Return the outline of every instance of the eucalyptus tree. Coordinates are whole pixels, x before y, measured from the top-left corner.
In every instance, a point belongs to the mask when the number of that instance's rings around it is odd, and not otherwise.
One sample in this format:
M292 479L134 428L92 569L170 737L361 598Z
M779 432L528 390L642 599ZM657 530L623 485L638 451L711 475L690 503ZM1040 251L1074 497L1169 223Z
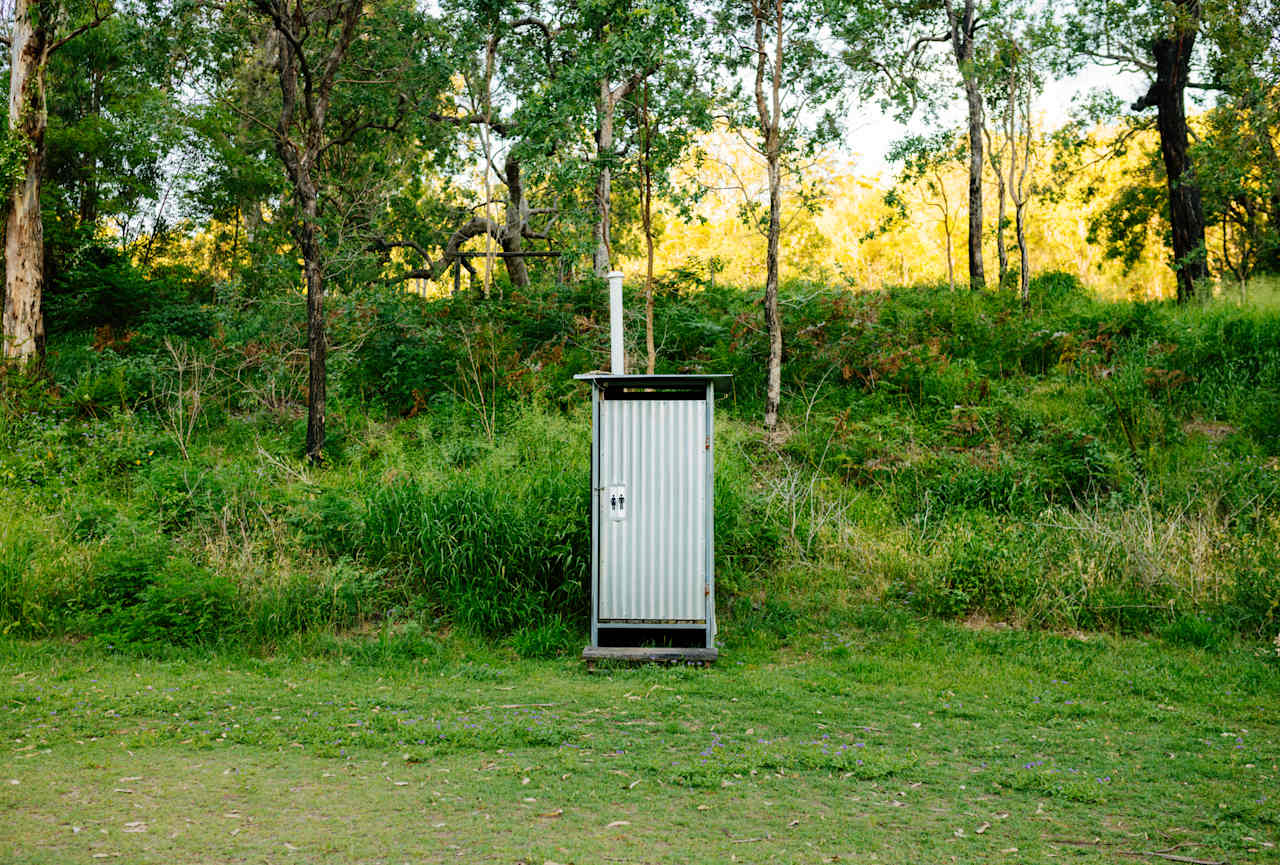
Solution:
M1014 35L1006 38L1001 53L1001 59L1004 82L1001 117L1004 136L1009 152L1007 189L1014 207L1015 234L1019 252L1019 295L1023 308L1030 306L1029 284L1030 270L1025 224L1026 210L1031 191L1027 182L1032 163L1035 134L1032 110L1033 98L1040 88L1035 69L1031 62L1028 46Z
M702 23L688 0L654 0L635 9L628 0L572 0L564 6L566 34L572 35L572 66L566 70L559 93L577 103L588 89L593 95L594 121L593 268L598 277L612 270L613 181L623 161L638 143L642 134L638 127L622 129L618 124L637 119L634 102L643 83L674 67L676 71L691 68L693 47L702 32ZM681 83L694 89L664 96L669 107L677 106L682 96L696 96L701 88L685 74ZM646 98L653 102L654 87L646 89ZM579 96L567 95L566 88L578 88Z
M652 375L656 362L654 331L654 270L656 237L653 208L655 193L683 210L696 194L674 183L673 173L680 161L688 157L698 135L711 129L713 120L710 97L701 82L703 70L690 50L675 48L678 56L660 55L655 73L643 79L636 96L628 105L631 125L635 132L633 170L628 172L638 188L641 229L644 237L646 260L645 295L646 371Z
M46 76L51 56L83 34L101 25L115 11L110 0L62 3L57 0L14 0L12 25L3 40L10 50L9 104L5 154L8 201L5 235L5 288L2 320L0 357L5 363L23 366L43 355L45 336L43 308L44 274L44 235L41 211L41 186L48 122Z
M890 213L873 232L879 234L907 224L911 216L908 205L920 205L937 212L937 218L943 232L948 288L954 290L955 280L953 231L961 207L948 190L948 179L965 161L966 154L962 139L955 130L944 129L927 135L910 135L894 143L888 153L889 159L902 165L895 184L885 193L884 201Z
M1051 13L1030 14L1028 9L1012 9L994 19L981 61L985 94L998 135L998 148L990 148L989 156L997 183L999 198L997 237L1001 282L1003 286L1008 267L1004 236L1006 220L1005 201L1007 196L1014 208L1014 230L1019 252L1019 294L1024 307L1029 305L1029 265L1026 232L1027 207L1036 187L1031 170L1039 149L1033 114L1034 100L1039 96L1049 75L1063 63L1058 49L1060 38Z
M1220 230L1218 258L1243 286L1256 266L1280 271L1280 151L1275 140L1280 128L1280 3L1275 0L1205 0L1202 12L1208 83L1218 89L1218 98L1204 116L1200 140L1190 148L1204 194L1207 222L1216 222Z
M779 248L782 229L783 192L799 161L811 156L839 136L834 112L843 91L844 70L833 48L827 12L820 4L798 0L726 0L717 8L716 27L719 54L732 82L723 95L730 125L752 136L746 141L764 160L768 178L768 216L766 232L766 279L763 303L768 343L764 426L770 434L776 431L780 406L783 338L779 306Z
M1179 303L1194 297L1197 284L1208 277L1202 194L1190 152L1185 93L1192 82L1192 71L1203 67L1196 46L1203 22L1201 0L1078 0L1064 28L1077 55L1093 62L1141 74L1148 80L1148 89L1129 106L1134 113L1156 108L1156 121L1167 189L1168 213Z
M187 44L203 40L196 66L188 81L188 88L202 92L202 98L188 110L187 126L193 134L187 142L187 155L200 169L196 180L187 190L188 213L211 226L219 222L232 225L231 250L226 262L229 274L244 268L254 276L241 282L244 289L260 294L274 287L266 272L269 253L289 244L289 234L284 223L281 205L287 200L288 182L275 162L274 127L270 122L277 85L274 64L280 36L262 20L245 18L239 28L220 26L226 19L216 19Z
M652 373L656 360L653 326L653 303L655 246L654 193L680 208L688 201L687 191L672 182L672 171L688 155L697 135L709 131L713 124L711 95L706 83L711 71L708 55L699 49L706 37L706 21L695 13L688 0L658 0L633 11L613 0L576 2L575 32L590 35L575 51L576 76L595 91L594 217L592 229L593 269L600 276L613 268L615 226L634 214L624 209L620 220L614 185L620 186L625 204L634 199L646 251L645 301L646 367Z
M888 0L882 3L869 0L845 0L839 3L836 29L845 43L844 58L854 72L860 94L866 98L876 94L903 119L923 107L933 113L953 98L956 76L965 103L969 170L968 195L968 264L970 288L978 289L986 286L982 244L984 225L983 184L984 158L984 115L983 82L980 58L983 37L990 19L999 12L999 0Z
M456 263L472 272L471 264L459 256L462 246L478 236L497 243L505 255L503 259L511 283L519 288L529 284L528 266L520 256L527 241L550 240L552 227L566 215L551 181L563 164L580 165L586 157L582 119L590 112L591 96L564 85L565 70L573 65L572 41L557 10L545 7L537 0L451 0L444 11L453 28L446 62L455 72L455 83L441 106L428 115L433 123L454 129L463 140L474 132L479 140L478 149L460 139L447 169L458 173L478 163L483 196L479 205L425 194L415 202L404 202L397 236L379 241L380 250L407 249L419 262L392 279L437 279ZM424 210L431 210L445 228L442 232L427 225ZM534 206L533 197L541 193L552 199ZM494 184L502 189L502 201L495 200ZM501 219L495 215L493 204L502 204Z
M223 23L254 35L264 26L271 32L271 63L278 92L269 106L230 106L268 134L289 184L287 221L300 258L306 291L308 371L306 456L313 463L322 462L325 439L327 346L324 307L327 273L349 235L368 231L367 214L378 207L380 182L400 169L390 150L397 140L428 144L434 130L423 122L439 105L451 71L438 61L441 33L409 0L251 0L247 6L228 5Z
M47 186L46 207L54 210L62 221L93 228L101 220L113 220L122 240L130 239L129 217L143 207L144 202L158 198L165 178L163 162L178 144L183 133L182 112L173 91L171 36L164 22L125 7L100 26L75 39L51 58L46 77L52 84L44 175Z

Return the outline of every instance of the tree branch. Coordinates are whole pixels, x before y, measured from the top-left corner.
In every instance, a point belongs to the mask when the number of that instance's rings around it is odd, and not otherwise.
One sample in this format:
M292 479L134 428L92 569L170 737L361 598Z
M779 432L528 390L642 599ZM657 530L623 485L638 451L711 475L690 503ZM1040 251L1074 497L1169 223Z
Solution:
M510 137L511 128L509 124L498 119L488 118L483 115L473 113L464 115L446 115L435 112L426 115L431 121L455 125L486 125L492 130L505 137Z
M46 54L51 55L73 39L86 32L99 26L112 16L114 9L109 5L104 7L94 3L94 17L89 21L81 25L53 42L47 50ZM10 39L4 36L3 43L7 46L11 45Z
M917 37L904 52L904 55L909 56L913 55L928 42L945 42L951 39L951 33L945 33L941 34Z

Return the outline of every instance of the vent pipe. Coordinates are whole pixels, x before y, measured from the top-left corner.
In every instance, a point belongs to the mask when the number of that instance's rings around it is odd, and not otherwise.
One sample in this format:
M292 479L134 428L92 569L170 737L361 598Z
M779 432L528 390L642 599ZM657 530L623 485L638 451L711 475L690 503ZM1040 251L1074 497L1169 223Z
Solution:
M609 283L610 328L611 346L611 365L610 372L615 375L625 375L625 357L623 341L623 273L619 271L612 271L606 275Z

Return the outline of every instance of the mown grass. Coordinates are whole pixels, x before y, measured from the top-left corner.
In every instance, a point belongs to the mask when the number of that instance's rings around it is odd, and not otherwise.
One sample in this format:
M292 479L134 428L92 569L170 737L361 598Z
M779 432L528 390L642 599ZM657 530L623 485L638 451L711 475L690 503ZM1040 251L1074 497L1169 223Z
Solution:
M1115 861L1119 852L1160 850L1216 861L1277 862L1280 657L1254 648L1182 649L1145 641L924 624L867 610L868 626L802 638L785 650L734 648L713 669L617 668L587 674L578 661L527 661L475 640L391 632L365 639L303 638L271 657L174 651L162 659L110 653L84 643L0 641L0 728L8 757L0 785L8 863L114 856L130 862L315 860L342 862L424 861L625 862L1019 861Z

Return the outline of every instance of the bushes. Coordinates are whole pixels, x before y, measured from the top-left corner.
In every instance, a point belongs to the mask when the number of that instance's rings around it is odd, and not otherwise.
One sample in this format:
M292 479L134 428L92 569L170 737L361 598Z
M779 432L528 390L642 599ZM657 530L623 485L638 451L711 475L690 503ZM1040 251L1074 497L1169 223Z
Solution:
M1234 574L1229 593L1222 606L1222 611L1238 630L1251 635L1265 638L1280 632L1280 536L1280 520L1272 518L1269 537L1248 537L1237 552Z
M113 534L101 547L94 558L87 577L87 588L81 595L86 608L96 612L100 610L117 611L137 603L146 591L163 571L172 547L168 539L153 532L130 526L123 531Z
M893 590L899 600L926 614L954 618L979 610L1003 617L1023 612L1037 597L1037 572L1042 564L1037 558L1033 539L1012 525L983 521L966 530L960 529L951 541L945 564L936 572L919 575L909 583L899 583Z
M259 587L244 600L247 636L256 644L274 644L293 634L347 629L387 614L389 603L384 573L356 567L349 559L342 559L318 573L310 570L292 573L277 581Z
M0 540L0 628L25 634L109 631L120 641L277 643L291 634L438 618L483 635L505 635L522 656L553 654L578 639L584 620L589 561L587 392L571 375L604 364L603 294L595 285L529 291L477 304L469 298L431 300L379 290L334 296L329 461L323 470L299 464L305 398L302 306L296 295L237 297L210 310L180 273L136 314L113 311L101 291L80 286L64 297L59 328L111 323L112 330L55 334L46 377L0 375L0 522L22 515ZM1276 630L1280 429L1280 318L1230 309L1096 302L1068 275L1037 277L1028 314L1009 293L952 292L933 286L861 294L809 284L784 286L784 407L778 442L759 431L765 348L755 292L668 285L657 294L658 372L733 372L732 390L718 404L716 512L717 586L727 625L765 630L781 641L830 605L900 598L913 611L945 616L985 613L1035 625L1155 630L1183 643L1208 644L1224 621L1251 635ZM140 291L122 261L92 261L102 285ZM627 343L639 345L639 320L632 320Z
M168 643L185 646L206 645L225 639L239 624L236 584L226 575L218 575L181 559L171 559L137 598L137 603L123 608L106 618L121 641L137 645Z
M563 470L522 483L514 477L459 478L429 491L416 481L402 481L373 493L367 504L364 554L375 564L391 567L402 574L402 589L408 597L439 605L454 621L480 634L498 635L558 619L582 622L589 576L589 484L584 464L575 471Z
M209 336L212 322L211 312L199 304L210 300L211 284L207 278L186 269L170 268L148 273L137 267L123 251L88 240L71 258L67 270L56 269L45 293L45 313L50 335L106 326L119 334L144 322L156 335Z

